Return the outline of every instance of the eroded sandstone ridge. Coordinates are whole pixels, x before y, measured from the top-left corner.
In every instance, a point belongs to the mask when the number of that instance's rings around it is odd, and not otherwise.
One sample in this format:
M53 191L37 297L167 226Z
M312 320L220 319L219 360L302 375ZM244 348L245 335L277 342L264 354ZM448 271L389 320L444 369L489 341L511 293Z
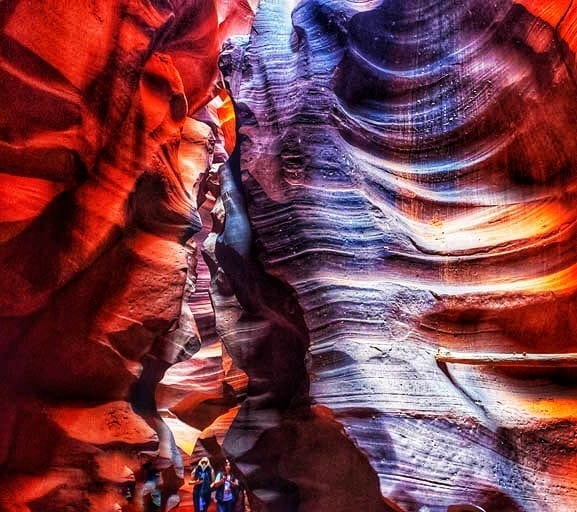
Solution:
M445 510L453 505L467 503L492 512L572 511L577 498L574 474L576 425L574 368L510 367L436 362L438 348L471 353L566 353L575 351L575 165L577 161L575 123L577 114L574 48L576 21L572 2L447 1L305 1L263 1L248 46L236 50L237 60L229 71L240 124L240 163L231 166L231 187L245 187L247 216L222 241L232 270L250 245L261 273L291 291L284 302L272 302L264 292L272 288L248 265L241 272L258 288L244 286L236 295L251 290L245 309L252 312L254 297L263 296L251 338L258 348L242 354L251 318L229 325L231 351L254 380L261 360L263 389L251 388L226 442L254 491L275 510L293 510L295 495L302 510ZM274 350L302 350L306 346L306 376L300 359L275 361ZM303 393L299 404L288 404L280 410L266 402L281 403L285 387ZM259 343L256 334L291 317L291 329L275 329ZM382 498L375 493L370 475L377 474ZM232 190L230 211L243 210ZM344 455L351 446L359 458Z

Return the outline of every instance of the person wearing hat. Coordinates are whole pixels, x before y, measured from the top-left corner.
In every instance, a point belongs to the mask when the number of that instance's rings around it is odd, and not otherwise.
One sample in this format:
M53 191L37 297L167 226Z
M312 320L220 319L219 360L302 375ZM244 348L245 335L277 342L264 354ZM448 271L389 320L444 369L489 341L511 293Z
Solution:
M202 457L196 467L192 471L190 484L194 485L193 492L193 503L195 512L206 512L210 504L211 492L212 491L211 487L214 477L213 469L208 458L206 457Z

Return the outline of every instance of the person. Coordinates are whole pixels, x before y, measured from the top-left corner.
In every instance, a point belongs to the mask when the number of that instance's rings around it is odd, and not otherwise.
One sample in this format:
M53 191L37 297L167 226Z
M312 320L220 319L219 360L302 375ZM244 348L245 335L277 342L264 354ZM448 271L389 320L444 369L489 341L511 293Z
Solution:
M217 512L233 512L238 495L239 483L232 473L231 465L229 460L225 460L224 472L218 473L212 486L216 491L215 496L217 503Z
M212 491L211 487L214 477L213 469L208 458L206 457L202 457L196 467L192 471L190 484L194 485L193 492L193 503L195 512L206 512L210 504L211 493Z

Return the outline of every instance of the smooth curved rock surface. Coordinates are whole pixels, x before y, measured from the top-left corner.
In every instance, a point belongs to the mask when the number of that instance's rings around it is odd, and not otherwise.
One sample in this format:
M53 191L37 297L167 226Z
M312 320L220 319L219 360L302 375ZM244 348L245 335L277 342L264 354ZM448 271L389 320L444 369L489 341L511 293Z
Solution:
M314 0L301 2L265 2L260 7L248 47L235 49L236 62L228 68L239 115L242 158L237 172L246 191L246 225L250 225L252 267L283 284L304 321L307 349L309 415L321 405L377 476L385 502L373 501L362 509L373 510L397 506L403 510L443 512L452 505L468 503L490 511L571 511L577 492L573 476L576 431L573 370L528 368L518 370L436 363L437 348L475 352L574 352L575 261L573 192L575 185L575 10L562 3L496 1L343 2ZM306 451L295 474L277 465L278 481L262 483L267 448L258 443L290 422L307 425L275 392L271 405L239 412L228 446L270 510L291 509L290 500L300 495L300 510L350 510L348 501L314 506L304 498L320 486L318 473L307 470L323 450L318 444ZM234 354L248 343L236 320L222 335ZM240 353L238 365L254 376L260 356ZM276 330L260 342L251 334L258 347L278 343ZM325 496L348 481L342 475L320 494ZM361 496L370 488L369 477L357 490ZM304 362L298 357L292 364L298 375Z

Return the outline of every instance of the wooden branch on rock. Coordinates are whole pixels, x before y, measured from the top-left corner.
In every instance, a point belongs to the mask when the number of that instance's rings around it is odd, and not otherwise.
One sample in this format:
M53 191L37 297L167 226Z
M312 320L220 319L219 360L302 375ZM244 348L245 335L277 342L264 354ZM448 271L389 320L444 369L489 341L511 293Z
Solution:
M437 363L451 363L472 365L515 366L572 367L577 367L577 353L528 353L524 352L520 353L494 353L472 352L455 352L440 348L435 356Z

